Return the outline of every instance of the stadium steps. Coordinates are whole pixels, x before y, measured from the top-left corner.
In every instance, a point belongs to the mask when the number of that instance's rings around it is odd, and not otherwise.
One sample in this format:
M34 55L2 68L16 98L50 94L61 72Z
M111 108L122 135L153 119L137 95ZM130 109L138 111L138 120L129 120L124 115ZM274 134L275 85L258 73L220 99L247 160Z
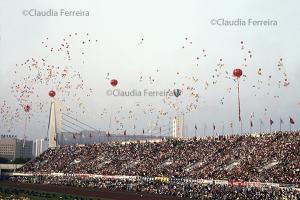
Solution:
M271 162L264 166L260 169L259 168L259 172L262 172L263 170L267 170L272 168L278 164L279 164L279 162L274 160L274 161Z
M231 163L224 168L226 171L230 171L231 170L237 166L240 165L240 161L235 161Z
M185 166L184 171L188 172L200 167L204 164L203 163L202 161L198 161L198 162L190 164L186 167Z
M172 163L173 165L173 160L174 159L170 158L161 163L158 167L162 167L171 165Z

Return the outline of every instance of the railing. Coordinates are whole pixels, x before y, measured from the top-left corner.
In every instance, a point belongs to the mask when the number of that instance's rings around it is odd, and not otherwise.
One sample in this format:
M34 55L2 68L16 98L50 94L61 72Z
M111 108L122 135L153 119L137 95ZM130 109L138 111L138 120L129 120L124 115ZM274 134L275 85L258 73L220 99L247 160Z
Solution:
M82 178L82 179L86 178L90 178L113 179L123 179L135 180L152 181L154 180L168 183L169 182L195 183L202 184L207 184L226 185L231 186L250 187L267 188L265 187L287 188L291 188L299 191L300 189L300 185L294 184L282 184L278 183L260 182L248 182L244 181L224 180L202 179L179 178L161 177L147 177L137 176L115 175L110 175L88 174L76 174L54 173L16 173L14 172L10 173L6 172L5 175L10 176L24 176L28 177L41 176L51 176L55 177L60 176L66 176Z

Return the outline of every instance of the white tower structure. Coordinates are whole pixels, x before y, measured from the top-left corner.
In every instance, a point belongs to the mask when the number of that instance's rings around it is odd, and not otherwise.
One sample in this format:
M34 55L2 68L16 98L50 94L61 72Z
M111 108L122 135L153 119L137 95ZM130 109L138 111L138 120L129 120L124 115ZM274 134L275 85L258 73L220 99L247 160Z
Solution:
M58 139L61 133L62 119L61 110L58 101L52 100L51 103L49 119L48 130L48 139L49 145L48 143L48 148L54 148L59 146L58 143Z
M183 138L184 136L184 115L179 115L181 116L176 116L173 120L173 130L172 134L173 138Z
M36 157L42 154L47 148L46 146L47 146L44 139L36 139L34 145L34 156Z

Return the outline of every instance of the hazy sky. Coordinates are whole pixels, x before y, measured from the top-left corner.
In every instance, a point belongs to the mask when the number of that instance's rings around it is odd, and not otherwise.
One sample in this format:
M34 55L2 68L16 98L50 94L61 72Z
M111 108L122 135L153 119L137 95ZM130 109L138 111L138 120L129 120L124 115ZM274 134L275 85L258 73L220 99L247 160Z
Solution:
M199 1L155 0L149 1L137 0L115 1L117 0L73 1L52 0L44 1L11 1L0 0L0 101L2 106L4 100L14 109L18 104L10 89L13 81L17 82L22 79L22 72L14 74L16 64L22 63L29 58L46 58L49 63L58 66L69 66L80 73L84 81L85 90L93 89L92 95L88 97L81 91L71 90L81 98L80 102L86 106L84 114L75 102L63 94L59 97L67 100L61 103L63 110L70 106L72 116L102 130L107 130L111 113L113 120L111 130L115 130L119 127L118 123L124 123L124 127L130 134L135 124L137 130L148 129L154 124L159 111L168 113L158 117L158 126L166 124L178 112L163 103L162 97L112 97L106 95L106 90L113 89L106 78L107 73L119 81L117 88L126 91L147 89L156 90L183 88L184 94L178 98L170 97L174 104L180 106L179 111L186 111L186 105L197 104L197 109L186 113L185 122L190 135L194 134L194 124L198 125L198 134L202 133L205 122L207 126L207 133L211 132L213 122L217 128L216 132L221 133L223 121L226 132L230 132L229 123L234 122L234 130L238 131L236 82L224 78L224 71L232 72L235 67L241 67L247 76L241 80L241 107L245 133L249 129L250 114L254 111L254 131L259 130L259 120L263 119L265 123L264 130L269 129L268 122L270 116L275 123L272 130L279 129L279 117L284 119L283 129L289 129L288 117L292 116L296 123L292 129L300 129L300 95L299 91L300 61L299 55L300 49L300 15L299 10L300 2L296 0L284 1L275 0L261 1ZM48 108L43 113L32 111L32 117L27 127L29 137L45 137L48 120ZM59 46L63 38L75 33L79 35L69 40L72 47L72 60L68 61L64 55L51 53L42 43L48 37L49 46ZM61 10L86 10L90 16L23 16L27 11L32 9L39 11L57 11L59 15ZM52 88L35 82L39 98L33 97L29 100L35 103L42 102L49 107L48 91ZM24 120L11 124L11 133L22 136L24 131ZM247 23L249 19L256 20L276 20L277 25L256 26ZM221 23L221 19L241 23L245 21L246 25L213 25L216 19ZM222 74L220 78L213 78L219 59L223 59ZM199 96L198 102L185 90L187 86L194 87ZM288 87L278 87L278 80L283 82L286 77L290 83ZM7 133L8 128L2 118L1 133ZM90 39L99 42L83 46L81 42ZM280 72L277 65L280 58L283 58L283 66ZM109 111L101 119L101 114L105 108ZM262 68L262 75L258 75L258 68ZM154 79L154 83L149 83L149 76ZM245 46L241 51L241 40ZM205 82L210 83L206 91ZM199 80L193 83L192 77ZM262 89L252 88L259 85ZM139 81L142 75L144 81ZM215 79L218 84L212 84ZM155 108L152 115L151 108ZM25 119L23 113L20 118ZM286 71L287 77L282 73Z

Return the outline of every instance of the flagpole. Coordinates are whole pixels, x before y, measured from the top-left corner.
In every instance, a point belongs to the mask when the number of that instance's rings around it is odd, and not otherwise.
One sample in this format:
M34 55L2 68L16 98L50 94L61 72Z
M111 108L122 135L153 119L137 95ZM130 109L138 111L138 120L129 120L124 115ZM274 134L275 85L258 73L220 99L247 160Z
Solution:
M124 134L125 136L125 146L127 141L126 135L128 135L126 133L126 129Z
M100 144L100 131L102 130L99 129L98 140Z
M161 126L160 128L160 139L162 139L161 133L162 131Z
M225 130L224 125L224 121L222 124L222 134L224 137L224 130L225 132L224 128Z
M241 118L240 121L240 126L241 130L240 131L242 136L243 132L243 126Z
M136 128L134 123L134 139L136 142L136 129L135 131Z
M110 134L109 136L110 133L109 133L111 129L111 124L112 114L112 110L111 110L109 122L108 134L106 135L108 136L107 140L109 143L109 138Z
M260 134L262 131L262 120L260 120Z
M280 133L281 131L281 123L282 121L280 116L280 118Z

